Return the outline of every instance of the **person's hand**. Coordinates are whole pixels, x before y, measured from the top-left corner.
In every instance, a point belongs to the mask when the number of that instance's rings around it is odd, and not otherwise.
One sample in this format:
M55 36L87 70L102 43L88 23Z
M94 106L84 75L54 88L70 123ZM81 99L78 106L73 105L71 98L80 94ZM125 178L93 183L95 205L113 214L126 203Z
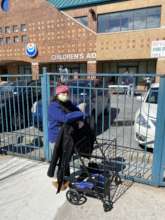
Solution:
M86 105L86 103L81 103L77 106L80 110L81 111L84 113L85 113Z
M78 121L78 127L79 129L83 127L84 126L84 122L82 121Z

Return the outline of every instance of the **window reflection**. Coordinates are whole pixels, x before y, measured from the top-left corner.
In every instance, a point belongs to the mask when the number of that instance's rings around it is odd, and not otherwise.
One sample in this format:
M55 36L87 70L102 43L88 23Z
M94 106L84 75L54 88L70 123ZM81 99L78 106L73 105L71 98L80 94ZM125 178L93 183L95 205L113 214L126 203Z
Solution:
M75 17L76 20L86 26L88 26L88 17L87 16L83 16L81 17Z
M156 8L153 8L147 11L147 26L150 27L159 27L160 25L160 7Z
M133 29L133 12L124 12L126 13L121 13L121 31L125 31Z
M134 24L133 28L134 30L141 29L145 29L146 27L146 9L142 9L134 11L134 20L133 18L134 22L133 24Z
M109 21L109 29L111 32L120 31L120 25L121 27L120 20L121 20L120 17L121 19L120 13L113 13L115 14L111 14L109 18L110 18Z
M148 8L132 10L128 11L118 12L100 15L98 17L98 32L115 32L133 30L144 29L149 28L153 28L160 27L160 19L161 7L151 7L153 8Z

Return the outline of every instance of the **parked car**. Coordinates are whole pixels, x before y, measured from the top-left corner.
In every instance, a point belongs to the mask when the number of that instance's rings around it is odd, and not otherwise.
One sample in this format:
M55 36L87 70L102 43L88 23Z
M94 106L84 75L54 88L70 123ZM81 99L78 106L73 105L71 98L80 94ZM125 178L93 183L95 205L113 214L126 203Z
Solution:
M37 87L37 81L32 81L28 82L19 80L21 81L8 82L0 86L0 132L12 131L30 126L31 122L31 108L33 103L37 100L41 99L41 87Z
M74 80L67 82L67 84L70 88L70 93L71 101L76 105L80 107L80 109L84 111L90 118L90 122L92 127L94 127L95 121L96 116L98 116L105 111L108 111L109 107L109 103L110 101L108 93L108 89L103 89L102 86L101 82L94 80ZM42 130L42 119L43 121L42 112L42 100L34 102L34 103L32 107L32 119L34 127L37 127ZM51 91L51 95L55 94L54 93L52 89Z
M135 87L134 83L135 85L134 79L131 75L129 76L128 74L124 74L124 73L120 76L119 76L116 84L113 84L108 86L110 91L110 93L123 94L132 95L135 93L134 89L135 91Z
M134 126L135 134L135 138L138 143L143 146L145 146L148 148L153 148L154 146L155 133L156 125L157 110L158 94L159 84L157 83L153 84L152 84L150 88L147 93L147 94L142 102L141 108L139 109L138 110L135 115L135 122Z

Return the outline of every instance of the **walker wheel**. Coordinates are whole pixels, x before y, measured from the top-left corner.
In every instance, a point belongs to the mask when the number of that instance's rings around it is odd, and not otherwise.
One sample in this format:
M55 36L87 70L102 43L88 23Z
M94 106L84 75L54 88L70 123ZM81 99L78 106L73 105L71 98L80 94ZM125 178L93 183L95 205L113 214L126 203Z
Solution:
M66 196L67 200L72 204L77 205L79 204L80 197L80 194L74 189L71 189L67 191Z
M66 196L67 199L71 204L76 205L81 205L85 203L87 199L84 195L79 193L78 191L74 189L71 189L67 191Z
M115 176L115 180L114 180L116 185L120 185L122 182L120 176L116 175L118 176Z
M112 210L113 206L113 205L112 201L105 201L103 204L104 211L107 212Z

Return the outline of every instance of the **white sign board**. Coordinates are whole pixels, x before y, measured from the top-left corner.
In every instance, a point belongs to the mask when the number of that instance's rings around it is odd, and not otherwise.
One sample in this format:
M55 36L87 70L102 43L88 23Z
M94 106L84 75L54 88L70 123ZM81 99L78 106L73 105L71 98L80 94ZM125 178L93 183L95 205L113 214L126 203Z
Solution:
M165 40L161 40L159 41L152 41L151 50L151 57L154 58L165 57Z
M96 59L96 53L94 52L92 53L83 54L85 53L68 54L59 54L53 55L51 56L51 60L55 61L57 60L61 61L74 60L85 60L83 59L87 60Z

